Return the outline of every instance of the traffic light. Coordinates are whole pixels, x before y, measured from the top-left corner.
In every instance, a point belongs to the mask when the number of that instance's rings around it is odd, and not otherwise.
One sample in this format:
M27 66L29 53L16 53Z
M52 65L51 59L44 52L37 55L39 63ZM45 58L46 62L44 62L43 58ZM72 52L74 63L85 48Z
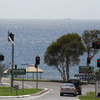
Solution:
M8 33L8 41L12 42L9 40L12 39L10 40L14 41L14 34L10 33ZM10 39L9 38L10 36Z
M38 56L36 56L36 65L39 65L40 63L40 57Z
M96 49L94 48L96 48L95 42L92 42L92 48Z
M0 55L0 61L4 61L4 56L2 55Z
M35 68L37 68L37 65L35 63Z
M100 49L100 42L98 41L96 42L92 42L92 48L96 49Z
M14 40L14 34L10 33L10 37L13 42Z
M96 42L96 49L100 49L100 42Z
M15 69L17 69L17 65L15 65Z
M97 67L100 67L100 59L97 59Z
M91 58L90 57L87 57L87 62L89 65Z

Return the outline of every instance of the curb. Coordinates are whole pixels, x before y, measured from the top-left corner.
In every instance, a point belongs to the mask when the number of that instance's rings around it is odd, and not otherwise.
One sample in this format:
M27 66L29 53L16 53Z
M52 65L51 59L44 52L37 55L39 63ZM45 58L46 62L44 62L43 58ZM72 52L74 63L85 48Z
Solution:
M38 95L43 94L43 93L48 91L48 88L45 88L45 89L39 92L34 94L30 94L30 96L34 96Z
M48 88L45 88L45 89L39 92L34 94L26 95L14 96L0 96L0 98L21 98L26 97L39 95L44 93L48 91Z
M31 95L23 95L21 96L0 96L0 98L18 98L27 97Z

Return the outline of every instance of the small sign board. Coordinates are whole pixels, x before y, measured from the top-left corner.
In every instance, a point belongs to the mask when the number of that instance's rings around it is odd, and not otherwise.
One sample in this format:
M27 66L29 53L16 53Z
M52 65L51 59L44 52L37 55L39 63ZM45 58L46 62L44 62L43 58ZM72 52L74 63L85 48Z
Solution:
M18 89L19 91L19 85L15 85L13 86L15 91L16 91L16 96L17 94Z
M96 97L100 98L100 81L96 81L95 90L96 95L95 93Z
M15 85L13 86L15 91L18 91L19 89L19 85Z

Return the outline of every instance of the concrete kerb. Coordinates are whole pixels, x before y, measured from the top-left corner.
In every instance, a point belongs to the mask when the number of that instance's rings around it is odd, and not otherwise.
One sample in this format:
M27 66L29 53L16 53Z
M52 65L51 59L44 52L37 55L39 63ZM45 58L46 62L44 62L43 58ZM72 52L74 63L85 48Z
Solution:
M45 89L37 93L29 95L32 96L40 95L48 91L48 88L45 88Z
M34 94L26 95L14 96L0 96L0 98L22 98L31 96L35 96L40 95L48 91L48 88L45 88L45 89L39 92Z

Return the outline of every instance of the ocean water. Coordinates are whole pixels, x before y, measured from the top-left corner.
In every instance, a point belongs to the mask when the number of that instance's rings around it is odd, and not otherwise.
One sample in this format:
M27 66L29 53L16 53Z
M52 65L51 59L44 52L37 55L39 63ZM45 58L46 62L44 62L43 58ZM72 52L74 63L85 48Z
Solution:
M56 41L56 39L65 34L70 33L77 33L81 36L85 30L91 30L96 29L100 30L100 20L47 20L25 19L0 19L0 54L1 52L4 56L4 60L5 59L2 63L6 63L10 68L11 66L10 62L12 61L12 46L10 42L8 42L8 30L14 34L14 60L15 66L16 64L18 68L25 68L28 66L26 65L21 65L24 64L35 64L35 58L37 55L40 56L40 63L39 67L44 70L42 77L44 79L61 79L59 72L53 67L47 66L49 65L44 64L44 54L47 48L52 42L52 41ZM72 66L70 69L70 77L74 77L74 74L78 73L78 70L80 65L81 66L85 66L86 65L87 53L83 53L85 54L81 56L80 57L81 60L79 66ZM92 60L90 65L93 66L95 70L98 69L96 65L96 61L99 57L99 54L97 54ZM29 77L33 76L31 75L33 74L29 74Z

